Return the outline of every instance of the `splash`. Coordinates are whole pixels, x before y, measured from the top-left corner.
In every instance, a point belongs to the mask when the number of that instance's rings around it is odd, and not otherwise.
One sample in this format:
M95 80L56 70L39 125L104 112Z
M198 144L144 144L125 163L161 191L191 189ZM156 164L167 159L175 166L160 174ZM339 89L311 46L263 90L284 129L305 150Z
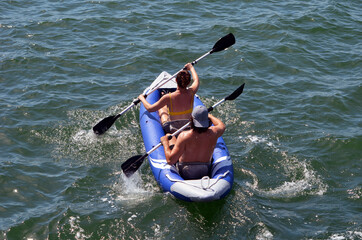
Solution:
M117 181L113 184L112 188L115 194L115 201L124 205L136 205L152 198L156 191L157 187L154 182L153 178L149 175L144 175L145 179L142 179L140 174L137 172L130 177L129 178L119 172L115 174L119 176Z
M124 116L124 119L108 130L105 134L98 136L92 132L92 127L97 120L111 113L117 112L121 105L104 112L85 110L80 109L69 111L68 114L69 120L62 122L51 128L41 131L33 131L34 135L44 140L48 143L54 146L53 150L51 154L53 158L59 161L68 159L79 164L91 164L95 165L112 164L118 164L137 152L143 146L140 140L140 130L139 126L135 121L138 110L130 111L130 114Z

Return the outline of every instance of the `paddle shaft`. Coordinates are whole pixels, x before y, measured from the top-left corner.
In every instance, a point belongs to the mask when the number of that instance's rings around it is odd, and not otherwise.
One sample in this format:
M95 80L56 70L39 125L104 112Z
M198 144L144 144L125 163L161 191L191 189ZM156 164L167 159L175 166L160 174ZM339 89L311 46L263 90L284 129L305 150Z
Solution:
M184 68L182 69L181 69L164 82L148 92L149 93L145 94L144 95L145 98L164 85L172 79L176 77L178 73L185 69ZM140 100L141 99L137 98L127 107L121 112L115 116L115 120L116 119L118 118L140 102ZM194 66L199 61L212 53L212 50L207 53L203 55L199 58L195 60L191 63Z
M176 136L177 135L185 129L192 123L190 122L189 122L186 124L178 130L171 135L168 136L168 139L171 140L173 136ZM161 142L159 143L150 150L144 155L142 157L146 156L144 157L146 157L151 153L161 146L162 144Z
M156 87L151 90L146 94L144 94L144 96L145 98L164 85L172 79L176 77L178 73L185 69L183 68L182 68L168 79L161 84L156 86ZM211 50L197 59L195 60L191 63L193 66L199 62L197 61L199 61L212 53L213 50ZM140 101L140 99L136 98L131 105L137 105ZM119 114L123 114L125 111L121 111L123 112ZM128 111L130 109L129 107L126 111Z
M131 176L141 165L146 157L162 145L162 143L160 142L145 154L141 156L135 156L130 158L125 162L120 166L127 177ZM231 94L223 99L219 101L212 106L208 108L208 112L211 112L217 106L227 100L233 100L237 98L243 91L244 87L245 84L243 84ZM190 120L189 122L182 127L174 133L168 137L169 141L173 136L177 135L191 124Z
M133 102L120 113L119 114L110 116L105 118L93 127L94 134L95 133L99 135L102 134L110 128L118 118L140 102L139 98L135 99ZM226 49L235 43L235 38L232 33L229 33L229 34L221 38L216 42L211 51L208 52L192 62L191 64L194 65L199 61L205 57L215 52L218 52ZM155 91L172 79L176 77L179 72L183 70L182 68L181 70L176 73L168 79L160 84L158 84L153 88L146 93L145 92L144 97L148 97L147 96Z
M190 126L191 122L190 120L188 123L183 126L171 135L168 136L168 139L171 140L173 136L175 136L182 132L185 129ZM217 106L225 101L225 98L221 100L215 104L211 107L208 108L208 112L210 112ZM162 145L161 141L160 143L155 146L145 154L146 156L146 157L151 153L156 150L156 149Z
M146 94L144 94L144 96L145 98L164 85L172 79L176 77L178 73L185 69L186 68L182 68L168 79L161 84L156 86L156 87L151 90ZM200 57L192 62L191 63L193 66L199 62L201 60L207 56L213 53L214 51L214 49L211 50ZM138 99L136 99L137 103L135 104L137 104L141 101Z

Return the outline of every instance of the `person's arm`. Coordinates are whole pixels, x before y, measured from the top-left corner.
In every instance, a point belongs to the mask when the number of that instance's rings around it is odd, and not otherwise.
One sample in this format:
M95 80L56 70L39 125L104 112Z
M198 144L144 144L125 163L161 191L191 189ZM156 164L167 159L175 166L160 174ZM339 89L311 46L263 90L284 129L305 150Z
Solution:
M183 136L182 137L183 133L181 133L176 140L176 142L174 148L171 150L169 146L168 134L162 137L161 138L161 142L163 145L165 153L166 160L169 165L173 165L176 164L184 151L185 145L184 137Z
M198 90L199 86L200 85L198 75L194 67L191 63L189 63L185 65L185 68L190 71L192 76L193 82L191 86L188 88L192 90L195 95Z
M138 98L139 98L148 112L154 112L158 110L167 104L167 96L169 95L165 95L155 103L151 105L151 104L147 102L147 101L143 95L144 94L140 94Z
M215 117L210 114L208 116L211 121L215 125L211 127L213 131L217 134L217 137L223 136L222 135L224 132L226 128L225 124L219 119Z
M169 142L168 138L169 134L168 134L164 136L162 136L160 140L164 148L165 155L167 163L171 165L170 160L171 150L169 146Z

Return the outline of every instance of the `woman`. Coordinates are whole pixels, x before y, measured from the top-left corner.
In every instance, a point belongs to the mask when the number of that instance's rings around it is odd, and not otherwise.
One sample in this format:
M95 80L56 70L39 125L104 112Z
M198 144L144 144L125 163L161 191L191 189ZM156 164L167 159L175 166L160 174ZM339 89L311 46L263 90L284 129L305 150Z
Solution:
M178 73L176 77L177 87L176 91L171 93L165 94L155 103L151 105L147 101L142 94L138 97L142 102L144 106L148 112L153 112L159 110L159 114L161 119L162 126L166 133L172 133L176 131L188 122L191 116L193 108L193 103L194 97L199 87L199 79L195 69L191 63L188 63L183 70ZM193 82L191 86L187 88L191 81L191 77L189 72L190 70L193 80Z

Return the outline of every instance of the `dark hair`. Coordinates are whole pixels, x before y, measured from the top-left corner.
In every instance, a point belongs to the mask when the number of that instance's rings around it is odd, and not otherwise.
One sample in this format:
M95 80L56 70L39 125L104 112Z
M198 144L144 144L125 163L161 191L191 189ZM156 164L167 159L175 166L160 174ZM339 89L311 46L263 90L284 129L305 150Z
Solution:
M190 120L191 124L190 125L191 129L196 131L198 133L202 133L207 131L208 129L208 127L204 128L199 127L195 127L194 123L193 122L193 118L191 115ZM209 127L211 124L209 119L209 121Z
M186 70L183 70L179 72L176 77L176 81L178 86L182 88L186 88L191 81L191 77L190 73Z

